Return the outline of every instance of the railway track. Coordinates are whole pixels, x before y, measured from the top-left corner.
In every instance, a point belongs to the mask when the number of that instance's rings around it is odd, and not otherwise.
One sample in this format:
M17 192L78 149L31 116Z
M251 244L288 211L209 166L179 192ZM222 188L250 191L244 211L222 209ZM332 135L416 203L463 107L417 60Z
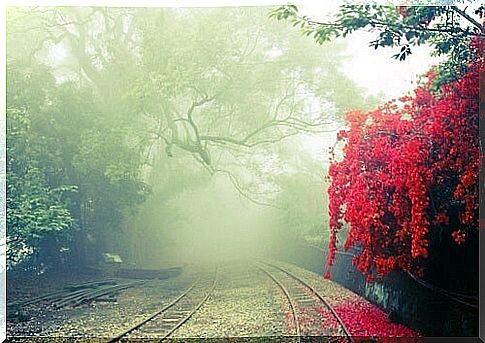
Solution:
M104 280L92 281L84 283L66 286L61 290L49 293L24 301L9 302L7 306L11 308L22 307L42 302L46 302L56 309L67 306L78 306L84 303L96 300L103 299L108 300L121 291L129 288L139 286L145 283L145 281L136 281L124 282L114 279L106 279Z
M288 302L293 324L293 331L299 342L301 337L322 336L335 336L335 331L334 327L338 327L341 334L337 338L343 338L347 342L352 343L353 340L347 328L342 320L328 301L314 288L301 278L282 267L271 263L261 261L255 266L273 280L284 295ZM322 305L329 311L334 320L331 327L326 330L322 325L322 315L315 309Z
M215 288L217 281L217 267L212 278L213 279L198 279L186 290L174 300L159 310L107 341L109 343L140 338L154 338L159 342L165 340L192 317L204 304L209 299Z

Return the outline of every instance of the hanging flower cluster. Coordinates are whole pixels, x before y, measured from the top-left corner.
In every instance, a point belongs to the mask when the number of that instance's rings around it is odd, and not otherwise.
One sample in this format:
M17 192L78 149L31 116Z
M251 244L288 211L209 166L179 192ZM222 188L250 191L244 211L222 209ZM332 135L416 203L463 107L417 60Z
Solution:
M330 278L330 268L334 262L337 249L337 234L345 222L349 224L344 250L359 244L362 251L354 260L354 265L371 280L377 275L381 277L393 270L403 270L421 274L420 261L428 257L429 232L441 227L459 245L466 241L468 232L478 227L479 166L481 162L479 143L479 73L484 71L483 58L469 66L468 72L460 79L443 87L439 97L430 92L430 86L436 74L432 72L427 73L427 82L415 91L414 96L407 96L388 103L369 113L351 112L347 114L349 129L338 133L337 140L343 143L343 159L338 161L332 148L332 163L329 170L329 220L330 234L326 277Z

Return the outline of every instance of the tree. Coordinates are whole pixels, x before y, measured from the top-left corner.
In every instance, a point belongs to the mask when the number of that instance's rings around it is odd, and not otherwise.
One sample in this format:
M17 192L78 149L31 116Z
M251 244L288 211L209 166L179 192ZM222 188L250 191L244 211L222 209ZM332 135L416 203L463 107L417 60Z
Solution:
M468 66L467 73L458 80L442 87L440 96L433 95L430 90L435 73L429 72L427 82L415 91L415 95L404 97L397 101L392 101L369 113L349 112L347 116L350 128L339 133L338 140L344 143L343 156L333 160L329 173L331 184L329 188L329 224L331 232L327 262L328 268L333 264L337 247L337 233L342 227L344 221L350 225L344 248L360 245L361 252L354 260L357 269L367 274L370 280L376 275L383 276L394 270L408 271L423 275L423 265L431 251L446 260L445 252L438 246L446 246L452 241L469 249L476 248L477 241L479 185L478 175L481 158L479 139L479 74L483 72L485 67L481 45L477 38L471 45L474 54L481 57Z
M286 151L281 152L283 165L286 170L282 170L279 174L273 175L273 179L279 190L276 196L275 203L280 210L275 214L277 221L275 225L281 229L281 233L289 240L300 240L317 245L326 244L328 240L328 236L327 232L324 228L328 218L322 217L322 211L328 206L327 201L326 192L322 192L322 188L326 188L325 178L326 170L322 168L322 161L314 159L297 140L291 140L291 145L279 148Z
M37 63L23 63L19 60L8 64L7 73L7 183L8 196L7 207L7 243L9 268L27 258L35 269L42 264L52 265L62 251L67 251L75 261L82 262L94 256L88 256L85 245L87 235L99 238L120 225L127 210L143 200L147 187L137 177L138 166L134 162L139 155L111 126L111 122L100 116L91 92L70 82L56 84L51 68Z
M316 41L320 44L339 37L344 37L358 30L367 30L377 33L376 39L370 42L370 46L376 49L380 47L389 47L398 48L397 52L393 57L400 60L405 60L412 52L412 46L427 44L434 48L434 54L446 56L446 61L438 67L438 77L434 79L434 90L439 90L441 85L456 79L466 72L466 68L476 57L468 47L471 37L485 37L485 28L476 16L482 18L485 12L484 6L472 1L460 1L464 4L449 6L404 6L358 5L345 4L340 6L338 13L327 22L316 21L306 16L300 15L295 5L287 5L277 8L271 12L270 16L282 20L289 20L293 26L299 26L305 35L312 35Z
M179 151L189 153L212 173L228 173L227 167L217 165L214 157L229 149L251 151L302 132L322 132L333 119L333 115L309 113L305 110L311 101L334 102L337 116L349 108L341 92L335 89L339 84L324 81L319 76L323 72L343 82L348 79L338 68L335 58L341 49L336 46L324 53L312 46L310 42L294 34L282 33L284 26L266 21L265 10L257 9L170 10L166 9L151 10L150 14L144 9L86 8L44 8L24 14L29 20L12 20L10 39L30 41L29 29L37 28L36 42L28 52L22 51L23 55L44 59L49 49L57 48L66 52L63 75L94 86L107 111L113 112L112 118L120 125L120 119L136 130L131 137L144 153L148 164L154 155L154 150L173 156ZM346 83L345 92L352 94L353 106L365 106L366 100L351 81Z
M20 110L8 109L7 114L8 125L7 130L7 180L7 260L9 267L31 254L39 254L38 248L42 241L72 228L74 221L66 205L61 199L64 193L75 191L76 187L62 186L53 188L48 185L37 161L32 154L32 148L29 136L30 122Z

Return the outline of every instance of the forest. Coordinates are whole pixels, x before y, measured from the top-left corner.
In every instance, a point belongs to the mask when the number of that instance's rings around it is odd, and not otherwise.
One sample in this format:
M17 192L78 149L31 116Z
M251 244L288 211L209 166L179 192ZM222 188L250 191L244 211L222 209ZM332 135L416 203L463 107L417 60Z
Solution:
M158 269L173 265L240 260L280 253L302 245L320 248L325 280L343 268L338 256L352 251L351 265L372 285L400 272L468 301L478 295L479 200L483 186L479 125L483 118L479 81L484 69L483 47L485 7L465 0L464 5L414 6L341 5L333 19L310 17L298 6L192 8L94 7L8 7L6 14L6 238L6 272L15 277L63 274L77 270L102 270L109 256L114 256L131 269ZM369 31L373 37L364 49L386 53L390 62L405 64L426 45L433 65L421 75L413 75L413 90L394 99L365 88L345 70L350 57L347 39L361 31Z
M334 131L346 110L357 107L370 109L376 99L367 99L339 68L338 61L343 48L337 45L324 50L283 23L267 20L268 9L208 10L157 9L151 11L131 9L63 8L32 10L12 8L9 14L8 39L7 147L8 193L8 261L11 266L22 261L54 267L54 263L84 263L101 251L118 251L139 263L149 256L139 256L138 246L168 246L174 240L204 233L203 224L192 222L188 212L200 210L217 213L224 206L217 194L226 190L231 198L238 194L251 203L276 209L257 226L269 220L279 223L282 236L294 232L315 240L321 234L324 203L324 170L305 152L297 136ZM320 78L324 73L336 81ZM145 248L146 255L154 251Z

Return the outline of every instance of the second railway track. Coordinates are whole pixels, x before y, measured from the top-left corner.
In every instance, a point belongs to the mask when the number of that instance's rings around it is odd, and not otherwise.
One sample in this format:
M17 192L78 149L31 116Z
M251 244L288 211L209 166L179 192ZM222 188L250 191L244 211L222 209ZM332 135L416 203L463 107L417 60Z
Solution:
M266 262L260 262L255 266L272 279L287 299L294 327L293 332L298 339L306 337L323 336L335 336L342 339L338 341L354 342L349 331L340 317L329 302L313 287L304 280L281 266ZM325 318L315 309L322 306L331 314ZM332 324L327 322L332 320Z
M107 341L110 343L140 338L150 338L155 339L160 342L168 338L180 327L185 323L203 306L213 293L217 282L217 276L218 272L216 267L212 278L205 278L196 280L192 285L179 296L156 312L112 338Z
M106 279L69 285L60 290L42 295L34 298L23 301L17 301L8 303L8 307L23 307L34 304L41 303L49 304L56 309L67 306L75 307L91 301L98 300L102 298L113 296L121 291L131 288L141 286L146 284L146 281L125 281L114 279Z

